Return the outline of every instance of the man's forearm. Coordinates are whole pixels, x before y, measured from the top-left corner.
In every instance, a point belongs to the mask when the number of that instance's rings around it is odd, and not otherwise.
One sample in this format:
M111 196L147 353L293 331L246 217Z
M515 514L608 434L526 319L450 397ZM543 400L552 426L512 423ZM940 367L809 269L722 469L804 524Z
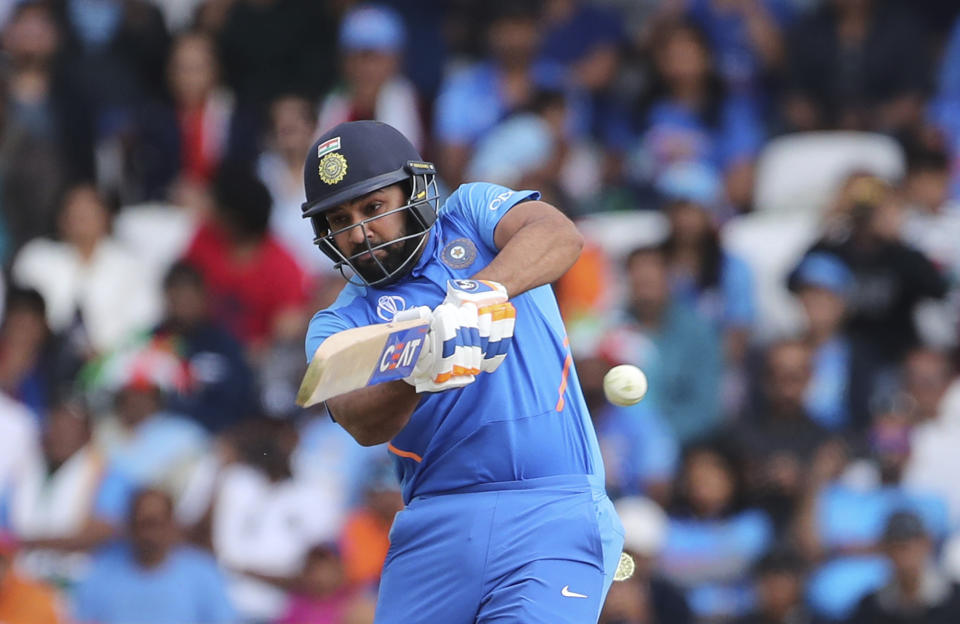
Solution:
M512 236L489 265L477 273L473 278L491 280L504 284L511 298L533 288L556 281L576 262L583 245L583 238L569 219L558 216L535 220L525 225Z
M412 386L400 380L364 388L329 399L326 404L334 419L350 433L361 445L370 446L389 441L405 426L417 405L420 397Z

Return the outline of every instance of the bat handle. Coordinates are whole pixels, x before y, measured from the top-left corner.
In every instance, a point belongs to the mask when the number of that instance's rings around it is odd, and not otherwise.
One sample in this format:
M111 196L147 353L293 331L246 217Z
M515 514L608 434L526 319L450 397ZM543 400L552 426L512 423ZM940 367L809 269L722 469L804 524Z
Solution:
M426 306L418 306L396 313L393 319L394 322L412 320L428 320L431 318L432 312L430 308Z

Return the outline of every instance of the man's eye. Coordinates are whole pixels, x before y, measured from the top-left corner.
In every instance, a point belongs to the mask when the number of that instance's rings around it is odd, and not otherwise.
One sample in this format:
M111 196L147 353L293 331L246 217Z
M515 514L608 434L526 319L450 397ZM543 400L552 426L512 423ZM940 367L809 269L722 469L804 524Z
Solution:
M343 216L334 216L327 219L331 229L340 229L347 225L347 219Z
M368 212L372 214L377 212L382 208L383 204L380 202L373 202L375 203L371 203L368 207Z

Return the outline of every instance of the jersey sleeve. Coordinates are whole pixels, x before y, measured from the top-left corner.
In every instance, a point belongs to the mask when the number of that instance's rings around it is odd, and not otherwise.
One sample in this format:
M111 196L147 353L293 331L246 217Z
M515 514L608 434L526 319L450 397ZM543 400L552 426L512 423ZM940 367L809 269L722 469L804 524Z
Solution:
M532 190L516 191L500 185L480 182L461 185L448 199L445 210L466 221L477 233L480 239L490 250L497 251L494 239L494 231L501 218L514 206L523 201L540 199L540 192Z
M317 348L326 338L335 333L358 326L356 322L350 320L350 315L344 313L347 307L356 299L361 296L363 291L353 284L348 283L341 291L336 300L331 306L317 312L311 320L306 333L305 346L306 358L308 363L312 360Z
M306 358L308 363L313 359L314 354L321 343L329 336L340 331L352 328L351 325L333 310L328 309L317 312L311 320L308 327L305 343Z

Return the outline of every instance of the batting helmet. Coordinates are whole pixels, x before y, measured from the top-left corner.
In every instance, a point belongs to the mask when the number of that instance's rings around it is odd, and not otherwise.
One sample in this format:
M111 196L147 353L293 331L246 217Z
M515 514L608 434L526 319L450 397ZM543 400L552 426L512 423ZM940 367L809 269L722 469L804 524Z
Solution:
M304 173L306 201L302 206L303 217L311 220L315 235L314 243L329 257L340 271L347 267L368 286L381 285L394 281L406 273L426 239L426 234L436 220L438 197L435 179L436 171L433 164L422 160L414 146L396 129L384 123L375 121L357 121L339 124L318 139L307 156ZM337 231L331 231L325 215L327 211L374 191L401 182L409 194L408 203L395 210L369 218ZM404 236L375 246L368 245L361 252L348 257L335 244L334 235L356 227L364 228L369 222L400 211L408 212L408 231ZM400 267L385 267L372 252L402 241L418 241L410 247L410 253ZM352 260L368 253L375 259L382 273L374 278L360 274Z

